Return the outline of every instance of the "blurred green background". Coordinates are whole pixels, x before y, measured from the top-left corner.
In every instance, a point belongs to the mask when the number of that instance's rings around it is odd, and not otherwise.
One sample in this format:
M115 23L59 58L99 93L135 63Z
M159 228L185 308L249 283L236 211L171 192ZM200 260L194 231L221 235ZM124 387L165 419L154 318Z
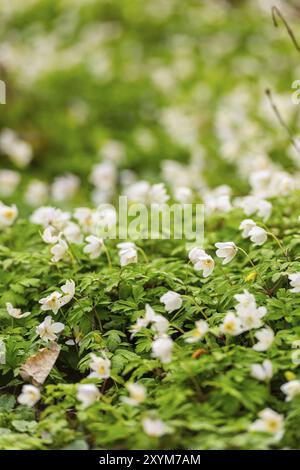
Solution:
M248 183L237 167L238 160L248 154L265 154L288 170L293 171L300 167L299 158L294 153L286 133L279 125L265 97L265 87L271 88L278 106L293 132L297 134L300 108L291 102L292 82L300 77L300 56L294 48L281 22L279 29L274 27L271 15L273 1L263 0L238 1L212 0L50 0L4 1L0 2L0 77L7 85L7 103L0 108L0 131L8 127L32 147L33 157L29 165L19 170L3 150L0 156L0 168L20 171L22 178L15 193L3 199L8 202L17 201L22 205L24 191L32 179L50 182L57 176L70 172L80 177L82 184L74 200L74 204L89 203L91 186L89 179L92 165L108 157L118 159L117 168L134 170L137 177L159 182L165 178L161 171L163 160L174 160L187 164L193 163L195 180L213 187L225 183L229 184L237 194L248 192ZM300 9L297 1L275 2L283 11L300 38Z

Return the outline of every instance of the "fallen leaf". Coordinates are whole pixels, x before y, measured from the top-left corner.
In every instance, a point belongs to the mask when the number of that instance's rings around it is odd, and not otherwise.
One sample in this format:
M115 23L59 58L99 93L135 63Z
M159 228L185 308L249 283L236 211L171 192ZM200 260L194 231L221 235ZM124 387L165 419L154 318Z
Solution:
M208 354L208 351L206 349L200 348L198 349L192 354L192 358L195 359L199 357L204 354Z
M34 355L28 358L25 363L21 366L20 370L20 374L23 380L30 382L34 385L38 386L43 384L50 373L58 357L61 347L55 343L52 343L49 347L41 349Z

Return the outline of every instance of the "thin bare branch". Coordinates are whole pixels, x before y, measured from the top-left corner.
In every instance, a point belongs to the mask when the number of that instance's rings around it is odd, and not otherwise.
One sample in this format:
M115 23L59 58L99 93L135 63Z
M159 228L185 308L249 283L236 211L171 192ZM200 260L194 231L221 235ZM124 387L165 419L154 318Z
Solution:
M272 17L275 28L279 26L278 23L276 16L280 18L285 26L286 29L297 51L300 53L300 47L292 30L287 21L278 8L279 7L273 6L272 9Z
M275 114L279 122L283 128L284 128L288 135L291 143L295 149L298 153L300 156L300 149L297 143L288 126L281 115L281 114L278 108L273 99L272 93L270 89L266 89L265 91L266 95Z

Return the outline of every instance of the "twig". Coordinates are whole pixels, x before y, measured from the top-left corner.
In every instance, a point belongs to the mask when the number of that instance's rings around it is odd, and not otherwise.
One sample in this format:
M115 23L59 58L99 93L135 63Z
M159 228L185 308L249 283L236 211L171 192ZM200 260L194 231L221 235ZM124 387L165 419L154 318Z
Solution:
M272 9L272 17L275 28L279 26L276 17L276 15L281 19L293 43L297 51L300 53L300 47L291 28L279 9L275 6L273 6Z
M286 131L289 137L290 142L298 153L300 156L300 149L297 144L297 143L292 134L288 126L285 122L281 115L279 110L273 99L271 90L269 88L265 90L266 95L275 114L278 120L281 125Z

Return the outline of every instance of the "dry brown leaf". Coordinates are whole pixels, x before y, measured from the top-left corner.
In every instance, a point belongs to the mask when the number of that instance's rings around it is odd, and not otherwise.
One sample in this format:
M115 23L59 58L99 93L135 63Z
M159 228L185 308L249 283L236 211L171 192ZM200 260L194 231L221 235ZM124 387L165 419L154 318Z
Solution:
M192 358L195 359L196 359L202 355L204 354L208 354L208 351L206 349L201 348L197 349L192 355Z
M25 363L21 366L20 370L20 374L23 380L30 382L34 385L38 386L43 384L51 371L58 357L61 347L55 343L51 343L49 347L41 349L34 355L28 358Z

